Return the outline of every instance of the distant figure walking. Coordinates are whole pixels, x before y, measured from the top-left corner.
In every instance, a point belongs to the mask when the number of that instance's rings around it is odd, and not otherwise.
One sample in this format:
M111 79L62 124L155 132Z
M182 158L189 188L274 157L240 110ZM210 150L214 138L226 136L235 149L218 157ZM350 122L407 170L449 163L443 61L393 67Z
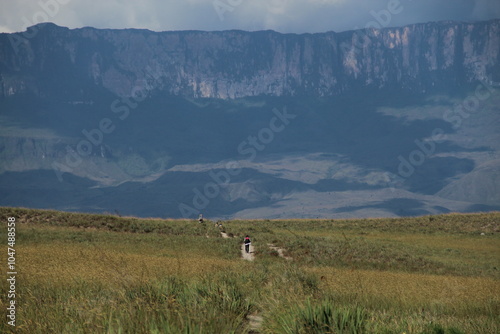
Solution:
M250 247L251 241L248 235L247 234L244 240L245 249L246 253L249 253L250 251Z
M200 214L198 219L199 223L203 223L204 221L202 214Z

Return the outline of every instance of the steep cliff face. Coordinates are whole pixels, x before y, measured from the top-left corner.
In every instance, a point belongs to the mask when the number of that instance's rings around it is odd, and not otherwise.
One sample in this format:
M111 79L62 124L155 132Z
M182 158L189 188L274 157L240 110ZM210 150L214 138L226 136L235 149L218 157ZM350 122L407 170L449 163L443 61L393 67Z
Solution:
M273 96L334 96L360 88L369 90L392 89L420 92L446 87L451 88L479 80L500 80L500 19L481 23L462 23L448 22L419 24L398 28L362 30L339 33L301 34L282 34L271 31L248 32L238 31L209 32L193 31L169 32L153 32L145 30L102 30L87 28L71 30L51 24L42 24L28 29L28 33L0 34L0 54L1 96L10 96L31 92L38 95L67 94L75 98L85 98L89 90L102 88L120 96L129 96L138 90L151 94L156 91L176 95L227 99L265 94Z

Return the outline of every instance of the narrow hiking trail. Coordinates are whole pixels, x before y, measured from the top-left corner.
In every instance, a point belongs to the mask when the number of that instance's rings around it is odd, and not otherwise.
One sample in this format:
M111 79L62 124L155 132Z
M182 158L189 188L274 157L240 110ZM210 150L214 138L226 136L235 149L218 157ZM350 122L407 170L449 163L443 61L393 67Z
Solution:
M254 261L255 257L254 253L254 249L253 245L250 244L249 254L245 250L245 245L243 244L241 244L241 252L243 260Z
M241 244L241 256L244 260L253 261L255 260L254 248L253 245L250 245L250 252L246 253L244 244ZM287 260L292 260L292 258L284 255L285 249L279 247L272 244L267 244L268 248L272 250L277 252L279 257L283 258ZM232 238L225 232L220 232L222 238L227 239Z
M245 245L243 244L241 244L241 256L244 260L253 261L254 261L255 257L254 253L254 249L253 245L250 245L249 253L248 254L245 250ZM231 238L227 233L220 231L222 238L227 239Z
M263 317L257 313L249 315L245 318L248 320L249 329L249 333L255 334L259 333L262 326L263 321ZM255 257L254 250L255 252L254 245L250 244L249 254L245 250L245 245L243 242L241 245L241 255L242 259L249 261L254 261ZM293 259L290 257L286 257L284 254L284 249L278 247L271 244L267 244L270 249L278 252L279 256L288 260ZM229 236L226 232L220 231L221 237L224 239L228 239L234 236Z

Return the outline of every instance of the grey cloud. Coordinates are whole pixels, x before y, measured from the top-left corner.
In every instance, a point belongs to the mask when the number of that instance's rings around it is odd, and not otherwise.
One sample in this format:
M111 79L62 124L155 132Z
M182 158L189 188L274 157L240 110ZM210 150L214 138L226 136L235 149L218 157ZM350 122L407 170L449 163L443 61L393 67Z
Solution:
M87 26L102 28L145 28L157 31L170 30L216 30L239 29L251 31L269 29L285 32L316 32L349 30L364 27L375 19L376 13L381 13L379 20L389 26L398 26L414 23L445 20L473 21L500 18L500 1L496 0L181 0L145 0L141 1L127 0L0 0L0 28L4 31L21 31L31 24L36 24L44 15L36 15L45 12L41 3L52 8L56 15L46 15L49 21L72 28ZM400 2L401 11L389 17L384 15L389 5L394 2Z
M473 11L472 16L478 20L492 19L500 17L500 1L494 0L477 0L474 7Z

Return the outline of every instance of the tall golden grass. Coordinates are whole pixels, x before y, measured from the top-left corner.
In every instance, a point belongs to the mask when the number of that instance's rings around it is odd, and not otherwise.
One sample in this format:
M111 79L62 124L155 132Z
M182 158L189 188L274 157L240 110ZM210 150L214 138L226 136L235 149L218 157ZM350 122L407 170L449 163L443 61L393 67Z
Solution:
M500 307L500 245L498 225L500 214L456 215L396 219L356 220L231 221L224 224L227 233L237 237L223 240L214 225L187 221L127 218L24 209L0 208L0 219L15 215L17 219L18 301L18 325L14 330L3 321L0 325L0 332L38 333L322 333L327 331L361 333L499 333ZM256 250L256 260L252 262L240 260L240 237L249 233ZM268 242L283 247L292 260L281 259L267 247ZM0 294L1 307L7 307L6 283L2 282ZM249 322L249 315L258 315L264 318L258 329Z

